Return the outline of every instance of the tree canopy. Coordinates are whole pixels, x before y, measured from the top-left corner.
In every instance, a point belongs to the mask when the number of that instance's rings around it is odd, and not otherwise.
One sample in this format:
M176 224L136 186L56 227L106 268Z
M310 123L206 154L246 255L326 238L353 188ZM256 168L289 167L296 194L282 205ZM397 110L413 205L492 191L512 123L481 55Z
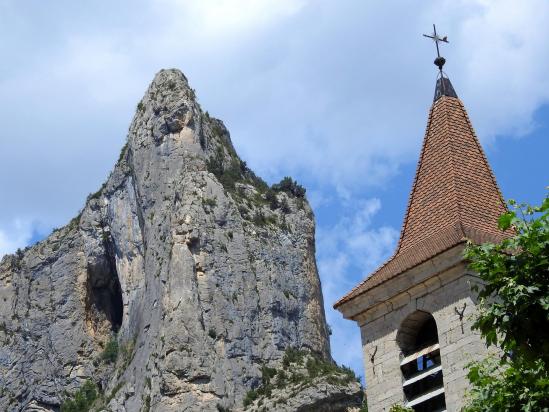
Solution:
M512 230L515 234L498 244L468 245L465 256L483 281L483 285L479 289L479 314L472 328L480 331L488 346L498 346L501 350L499 359L492 357L471 366L468 376L472 385L471 398L466 411L549 411L549 195L540 206L531 206L510 201L510 211L499 218L500 230Z

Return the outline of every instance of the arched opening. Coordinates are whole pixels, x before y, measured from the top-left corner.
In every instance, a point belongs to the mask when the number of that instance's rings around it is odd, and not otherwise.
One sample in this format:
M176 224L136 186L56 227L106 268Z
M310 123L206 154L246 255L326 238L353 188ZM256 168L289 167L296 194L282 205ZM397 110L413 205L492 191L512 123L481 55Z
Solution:
M88 306L87 315L93 326L96 330L107 321L112 331L117 332L122 324L123 316L123 304L121 286L119 280L114 257L109 254L95 258L92 262L88 262L87 295L87 304Z
M423 311L416 311L407 317L401 326L397 334L397 340L402 352L400 364L403 381L403 390L406 401L406 406L410 407L417 412L433 412L446 410L439 342L436 322L432 315Z

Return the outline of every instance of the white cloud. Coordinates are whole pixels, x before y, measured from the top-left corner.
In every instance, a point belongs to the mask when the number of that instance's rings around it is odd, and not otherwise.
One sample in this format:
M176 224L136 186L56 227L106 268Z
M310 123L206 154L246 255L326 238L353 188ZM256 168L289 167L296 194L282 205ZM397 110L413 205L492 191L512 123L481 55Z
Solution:
M97 35L92 37L86 36L75 36L69 39L65 47L62 51L62 64L52 67L52 75L59 84L71 82L77 87L81 97L90 99L90 103L96 105L108 105L123 104L127 103L130 97L136 99L136 90L142 80L131 65L135 60L121 44L117 44L117 39L113 39L103 35Z
M32 163L52 181L51 199L59 197L67 175L81 164L81 175L75 185L91 192L108 172L122 142L135 106L155 71L163 67L180 67L188 76L205 108L227 122L237 147L253 168L271 180L292 173L317 185L346 195L384 184L395 175L403 162L415 161L424 130L436 72L431 62L435 50L420 34L429 31L432 20L440 22L439 29L449 35L451 43L443 48L448 72L465 103L482 140L492 140L495 135L507 133L520 134L532 127L532 113L549 99L549 54L544 43L549 36L549 2L534 0L526 2L473 0L424 2L420 5L393 1L378 3L344 0L340 2L303 0L191 0L158 0L130 8L126 2L111 6L113 18L108 18L101 6L51 8L48 4L32 8L4 7L3 34L18 33L17 41L3 47L8 61L29 63L5 67L0 78L6 108L0 115L7 138L0 141L0 150L11 155L0 164L0 172L16 169L29 157L21 142L47 156L34 156ZM30 182L24 191L41 195L29 203L50 208L52 202ZM70 162L82 152L94 154L94 163ZM11 194L18 192L17 183L2 181L2 189ZM18 197L4 218L12 219L23 196ZM53 169L46 163L50 156L57 157Z
M345 206L338 221L330 226L320 225L317 230L317 250L319 266L327 307L330 308L343 293L349 290L371 272L389 256L394 249L399 232L393 228L388 226L372 227L372 219L382 206L378 198L359 200Z
M194 32L197 36L218 37L249 34L272 24L278 20L293 15L301 9L305 2L300 0L211 0L207 1L201 0L158 0L156 4L158 13L167 18L173 24L189 33Z
M333 334L331 338L333 355L339 362L351 366L359 373L362 369L362 359L359 329L354 322L342 320L340 313L333 310L332 305L341 297L343 293L347 292L385 260L393 252L398 236L398 231L388 226L375 227L372 221L381 208L381 201L375 198L350 202L342 202L345 206L340 219L334 224L328 227L320 226L317 235L318 266L322 284L328 322L331 326Z
M549 102L549 80L546 75L549 70L549 54L546 43L549 36L549 3L543 0L533 0L518 2L511 0L492 1L482 0L464 0L458 3L463 10L475 11L462 16L458 24L454 24L455 39L449 49L452 54L452 70L456 72L456 79L460 85L459 91L463 96L481 139L491 141L496 135L507 134L523 135L531 130L533 112L543 104ZM456 6L449 6L452 11Z

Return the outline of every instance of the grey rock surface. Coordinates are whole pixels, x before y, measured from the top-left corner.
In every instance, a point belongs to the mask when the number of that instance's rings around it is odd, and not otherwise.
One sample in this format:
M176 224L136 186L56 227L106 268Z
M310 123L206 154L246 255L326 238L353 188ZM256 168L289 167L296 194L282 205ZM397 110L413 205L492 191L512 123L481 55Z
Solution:
M184 75L176 70L159 71L139 105L129 130L128 141L107 181L96 194L90 195L80 215L39 243L16 254L3 257L0 266L0 410L56 411L64 399L91 379L103 392L104 411L211 411L240 407L247 391L261 383L261 365L279 363L287 347L306 349L329 360L329 343L315 258L313 213L305 199L289 190L270 191L237 157L224 124L202 111ZM115 339L120 348L117 361L109 363L101 355L110 339Z
M236 410L248 412L266 412L270 411L285 412L351 412L358 411L362 405L364 396L363 389L352 371L344 367L340 367L331 361L305 351L293 351L293 356L285 356L282 363L263 370L263 383L259 388L247 394L243 408Z
M271 396L260 403L256 402L249 408L243 410L250 412L265 412L269 411L288 412L349 412L358 411L361 404L363 395L361 385L357 382L350 382L346 384L335 384L327 382L326 379L318 378L309 385L300 389L298 385L274 392Z

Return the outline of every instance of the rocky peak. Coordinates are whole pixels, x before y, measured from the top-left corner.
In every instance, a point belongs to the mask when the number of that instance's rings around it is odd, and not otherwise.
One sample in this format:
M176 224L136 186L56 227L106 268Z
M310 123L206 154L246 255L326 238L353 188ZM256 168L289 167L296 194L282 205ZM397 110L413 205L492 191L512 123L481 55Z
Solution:
M75 392L96 388L99 395L89 401L97 408L114 411L234 410L241 407L247 392L261 386L262 367L279 366L288 347L307 351L331 363L321 290L315 260L313 215L301 187L288 178L270 188L238 158L225 125L202 111L184 75L179 70L163 70L157 74L139 104L117 164L101 189L89 196L80 215L41 242L13 256L6 256L0 264L0 405L0 409L55 411L64 401L67 406Z

